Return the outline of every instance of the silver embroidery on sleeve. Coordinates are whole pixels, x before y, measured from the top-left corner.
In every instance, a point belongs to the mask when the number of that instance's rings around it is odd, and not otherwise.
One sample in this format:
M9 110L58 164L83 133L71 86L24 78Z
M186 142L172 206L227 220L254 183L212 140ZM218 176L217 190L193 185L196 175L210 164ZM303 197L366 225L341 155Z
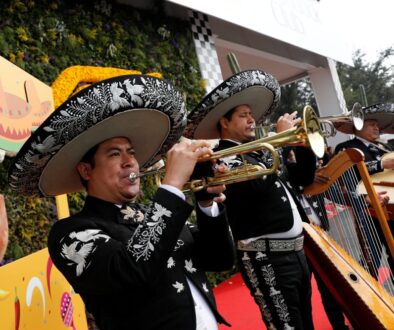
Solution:
M146 217L145 221L142 225L138 226L136 230L133 235L128 242L127 246L127 250L135 257L137 261L141 258L145 261L149 260L150 257L155 248L155 245L159 242L165 228L166 228L166 224L163 218L165 216L171 218L172 212L168 210L164 207L158 203L154 203L154 207L151 208L152 216L150 217Z
M61 249L61 256L66 259L70 261L67 265L72 266L76 266L76 275L80 276L86 268L90 265L89 256L93 253L96 248L97 244L95 241L99 239L104 239L105 243L109 241L110 237L108 235L99 233L102 231L95 229L90 229L83 231L77 232L73 232L69 234L68 238L71 242L69 244L63 243Z

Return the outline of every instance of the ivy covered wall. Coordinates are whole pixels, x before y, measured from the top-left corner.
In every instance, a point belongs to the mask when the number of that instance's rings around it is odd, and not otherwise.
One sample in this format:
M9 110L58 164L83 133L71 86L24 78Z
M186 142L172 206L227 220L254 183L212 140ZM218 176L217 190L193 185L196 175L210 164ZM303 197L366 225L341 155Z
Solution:
M142 11L113 2L100 0L96 1L46 0L35 1L29 0L2 0L0 4L0 55L50 86L62 70L72 65L83 65L121 68L138 70L144 73L151 72L160 72L165 79L169 79L183 92L188 110L192 109L198 102L204 93L193 42L188 22L176 20L165 16L161 10L160 0L153 11ZM46 247L47 232L56 218L56 210L53 199L24 198L15 194L9 189L7 182L7 173L11 160L7 158L0 165L0 193L5 195L9 226L9 245L5 259L12 260ZM69 196L70 209L72 213L81 207L82 197L79 193ZM6 79L1 77L4 85Z

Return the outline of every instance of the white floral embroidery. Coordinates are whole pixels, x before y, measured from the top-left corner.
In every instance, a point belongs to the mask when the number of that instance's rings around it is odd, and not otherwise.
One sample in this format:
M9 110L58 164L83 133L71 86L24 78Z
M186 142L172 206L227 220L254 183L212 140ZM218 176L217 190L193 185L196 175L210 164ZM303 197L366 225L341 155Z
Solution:
M73 262L67 265L71 265L76 264L76 275L79 276L81 275L86 265L86 258L92 251L94 244L92 243L83 244L81 245L79 241L76 241L69 245L63 244L62 249L61 255L65 258Z
M281 197L281 198L283 202L286 202L287 200L288 199L284 196Z
M75 239L76 239L82 242L87 242L92 240L94 241L97 239L101 238L105 239L105 243L106 241L107 243L110 238L108 235L104 234L99 234L101 231L98 229L90 229L80 232L74 232L70 233L69 237Z
M270 294L271 298L272 296L280 294L280 291L276 290L272 285L270 288Z
M313 208L318 208L318 205L316 201L315 200L312 204Z
M120 212L125 215L122 217L126 220L132 219L136 221L137 222L142 222L144 219L144 214L139 210L134 210L132 207L128 206L126 208L121 210Z
M243 163L241 159L238 156L234 155L236 156L231 156L223 158L222 160L226 166L230 169L238 167L242 165L243 165Z
M204 291L208 293L209 291L209 290L206 283L202 283L202 287Z
M185 260L185 268L188 272L192 273L196 272L197 269L193 267L193 263L192 260Z
M285 323L290 322L290 315L288 309L281 291L275 288L276 283L276 279L274 269L270 263L261 267L262 274L266 285L270 288L270 297L271 297L276 310L277 314L282 322Z
M257 252L256 255L256 260L264 260L268 257L267 256L266 254L261 252Z
M172 212L168 210L161 205L157 203L155 203L156 212L155 210L153 213L152 219L156 221L161 220L163 216L165 216L170 217L172 214Z
M173 284L173 286L176 290L177 288L177 293L179 293L183 291L184 291L184 285L181 283L177 281L175 282L177 283Z
M109 241L110 237L105 234L100 234L101 231L97 229L88 229L88 230L77 232L73 232L69 234L68 238L74 241L69 244L63 243L62 245L61 256L66 259L72 262L67 264L70 266L76 266L76 275L80 276L83 272L90 264L87 260L90 254L94 251L96 247L94 242L99 239L104 239L105 243Z
M268 307L266 302L264 296L259 287L260 284L258 278L256 274L253 266L251 262L250 263L250 258L247 252L244 252L242 259L243 266L246 272L248 278L254 290L254 291L253 295L265 320L269 323L272 322L272 316L269 308Z
M281 184L277 181L275 181L275 184L277 188L280 188L281 186Z
M151 207L150 211L153 215L150 217L146 217L146 221L138 227L131 238L128 242L127 246L127 250L131 252L137 261L141 258L145 261L149 260L150 257L155 248L155 245L159 242L165 228L166 228L166 224L162 216L171 217L172 212L168 210L164 207L158 203L154 203L154 208Z
M170 257L167 262L167 268L170 268L168 269L175 267L175 260L171 257Z
M184 245L184 241L180 239L178 239L176 244L174 248L174 251L176 251Z

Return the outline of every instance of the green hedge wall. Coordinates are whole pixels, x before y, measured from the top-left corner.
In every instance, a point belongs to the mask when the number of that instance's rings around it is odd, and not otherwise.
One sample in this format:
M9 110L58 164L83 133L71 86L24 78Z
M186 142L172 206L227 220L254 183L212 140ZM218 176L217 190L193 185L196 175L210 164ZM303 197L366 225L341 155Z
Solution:
M142 11L107 1L60 1L56 0L46 1L4 1L0 1L0 55L50 86L62 70L72 65L86 65L139 70L144 73L151 72L161 72L164 78L170 80L183 91L188 109L196 105L204 93L204 86L201 80L190 29L188 22L176 20L165 16L161 10L161 4L159 0L152 11ZM15 194L9 189L7 182L7 173L11 160L6 158L0 165L0 193L5 195L9 226L9 245L5 259L16 259L45 247L48 230L56 218L56 210L53 199L26 198ZM83 198L81 194L69 195L70 210L72 213L81 208ZM148 195L153 189L148 183L145 187ZM2 77L3 85L7 81Z

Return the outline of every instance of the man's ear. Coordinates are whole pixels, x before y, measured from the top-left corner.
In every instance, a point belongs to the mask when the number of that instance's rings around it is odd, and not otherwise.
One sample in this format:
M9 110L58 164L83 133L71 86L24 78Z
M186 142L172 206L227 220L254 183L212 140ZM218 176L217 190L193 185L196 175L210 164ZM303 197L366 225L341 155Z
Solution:
M219 124L220 122L221 127L226 129L228 126L228 119L224 117L221 117L219 120Z
M90 179L91 173L91 166L89 163L81 162L77 164L77 170L81 177L86 181L87 181Z

